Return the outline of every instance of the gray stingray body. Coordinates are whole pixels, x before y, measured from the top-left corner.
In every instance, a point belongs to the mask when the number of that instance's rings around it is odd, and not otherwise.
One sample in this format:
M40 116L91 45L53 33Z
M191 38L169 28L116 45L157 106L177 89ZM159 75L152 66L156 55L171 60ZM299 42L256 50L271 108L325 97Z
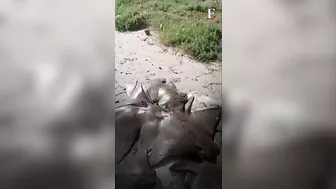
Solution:
M115 129L117 134L115 136L116 145L115 143L116 152L115 161L119 162L124 158L136 141L138 139L140 130L142 126L143 122L145 122L144 117L147 117L148 112L144 110L148 107L144 107L137 105L136 105L130 104L132 105L127 105L116 108L115 113L116 123L116 127Z
M158 106L154 106L151 102L152 102L147 94L143 88L143 86L140 86L141 90L134 102L124 105L118 106L115 110L115 117L116 121L115 124L116 134L115 138L116 146L116 155L115 160L118 164L129 152L131 148L135 143L138 140L140 131L143 125L157 125L158 121L164 112L164 110Z
M185 107L185 111L194 112L194 111L203 110L211 108L221 108L221 102L203 94L197 91L194 91L187 94L186 93L182 93L178 91L176 85L171 81L167 83L167 80L163 78L157 78L159 79L150 80L146 82L142 83L138 81L132 84L128 84L126 87L127 94L129 98L128 102L137 102L141 99L143 94L141 91L141 86L143 86L145 92L149 97L153 103L158 105L169 110L168 105L177 100L174 100L174 97L181 95L185 95L188 100Z
M116 165L116 189L133 189L137 188L146 189L152 189L155 185L156 179L157 181L156 173L151 167L148 161L147 154L147 150L144 148L138 148L137 144L135 144L132 150L126 158L121 162Z
M116 109L116 133L121 133L116 135L117 163L121 160L124 155L128 152L135 140L139 139L141 145L145 145L147 149L151 151L149 156L150 164L155 167L179 156L201 150L209 156L218 155L219 151L218 146L213 141L217 125L221 115L221 107L204 109L199 111L191 111L195 98L184 93L179 93L176 87L173 83L167 84L165 79L157 79L144 84L136 82L132 90L128 90L128 94L133 103L127 105L121 106ZM162 103L164 106L153 104L163 99Z
M173 176L174 184L179 189L189 188L192 189L202 189L206 188L217 189L221 189L222 183L222 166L219 164L212 163L205 161L201 162L197 162L188 160L181 160L183 161L178 161L173 164L170 168L170 170Z
M131 101L139 101L139 97L141 100L143 93L141 87L142 86L143 87L145 92L149 97L149 98L153 104L157 104L162 107L163 107L170 103L172 99L173 98L181 93L179 93L174 83L173 82L169 82L167 83L166 79L162 78L158 78L158 79L151 80L143 83L139 82L138 81L133 84L128 84L126 87L126 91L128 96ZM186 93L182 93L183 94L187 95Z
M149 140L148 145L151 151L149 154L149 158L150 164L154 167L159 167L171 162L173 160L192 154L196 155L201 151L206 157L217 156L219 153L220 149L213 141L215 131L215 127L220 119L221 109L217 108L193 112L189 114L188 113L172 112L162 120L158 126L160 129L159 135L153 136L156 138L143 137L142 140L147 141ZM143 133L149 132L152 128L143 128Z
M203 94L202 93L197 91L193 91L193 92L188 93L188 98L194 97L194 99L191 110L190 111L192 112L200 110L203 110L211 108L220 108L221 106L221 102Z
M173 83L166 84L165 80L158 79L144 84L138 82L133 86L132 90L127 90L131 103L120 106L116 108L116 159L117 165L116 174L121 176L116 181L120 183L120 178L127 178L125 174L131 175L133 170L138 170L139 175L134 177L150 183L157 177L151 172L157 168L172 162L192 156L202 159L209 157L216 157L220 152L219 146L214 142L214 138L221 115L221 107L198 110L191 111L195 97L179 92ZM138 181L135 179L127 184L135 185ZM127 174L122 172L126 170ZM135 155L138 153L143 155Z
M158 106L154 106L151 102L151 100L141 84L141 91L135 101L129 104L118 106L115 111L116 123L116 136L115 140L116 152L116 189L132 189L136 188L147 189L151 189L155 186L157 178L156 173L151 167L148 160L148 152L146 146L139 146L139 135L141 128L145 125L147 126L156 125L158 121L164 112L164 110Z
M220 119L221 109L217 108L193 112L185 111L185 105L189 100L184 98L185 96L181 95L180 98L173 98L168 107L172 111L168 112L159 106L146 102L138 104L134 103L116 108L116 162L121 161L133 145L138 138L142 144L151 151L149 157L151 165L155 167L165 164L175 157L178 157L201 150L210 156L218 154L219 150L218 146L213 141L214 133L216 129L217 123ZM140 136L138 135L141 129Z

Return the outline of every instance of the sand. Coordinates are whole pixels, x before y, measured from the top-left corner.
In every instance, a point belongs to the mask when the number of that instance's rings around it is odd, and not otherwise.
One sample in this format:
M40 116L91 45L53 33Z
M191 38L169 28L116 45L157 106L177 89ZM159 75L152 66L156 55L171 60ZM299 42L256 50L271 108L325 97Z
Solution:
M166 47L159 43L153 32L150 33L154 36L147 36L143 30L123 33L119 32L115 32L115 93L120 94L124 89L126 83L133 83L137 81L144 81L157 78L165 78L169 81L173 81L176 85L179 91L187 93L193 91L197 91L202 93L217 100L220 100L221 92L221 66L218 62L207 64L195 61L184 54L175 49ZM116 104L124 100L118 95L116 95Z

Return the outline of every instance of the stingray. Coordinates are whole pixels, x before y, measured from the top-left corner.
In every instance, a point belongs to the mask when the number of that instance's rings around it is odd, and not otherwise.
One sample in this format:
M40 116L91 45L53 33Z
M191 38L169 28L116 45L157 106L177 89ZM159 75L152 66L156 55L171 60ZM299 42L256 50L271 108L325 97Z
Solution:
M147 153L148 155L147 148L139 148L136 144L126 158L121 162L117 164L115 169L116 171L116 189L133 189L137 188L144 189L153 189L158 179L155 170L152 169L148 161Z
M166 111L153 103L141 84L140 86L141 90L136 99L136 100L128 104L119 106L116 109L116 184L116 188L125 189L135 189L133 188L149 189L153 188L155 184L157 184L159 179L156 176L156 172L152 168L148 160L148 151L146 146L139 146L139 135L141 128L145 125L148 127L155 127L158 123ZM153 132L152 135L156 135L158 133Z
M215 131L215 127L220 117L221 109L215 108L199 111L188 114L185 112L172 112L167 116L164 117L162 121L160 121L158 126L159 130L158 135L152 136L145 135L153 128L144 127L141 132L140 139L147 146L150 151L149 156L149 163L155 168L165 165L177 159L179 159L192 154L208 157L215 157L219 154L220 150L219 146L214 143L213 139Z
M221 102L214 99L201 93L197 91L193 91L193 92L188 93L188 98L194 97L195 99L193 103L192 109L191 110L192 112L196 111L201 110L212 108L220 108L221 106Z
M173 181L175 186L177 186L182 189L186 188L195 189L202 189L206 188L217 189L221 189L222 183L222 168L221 164L210 163L206 161L201 162L197 162L188 160L181 160L175 162L169 169L173 176Z
M140 86L141 92L137 96L136 100L134 100L130 103L118 106L115 110L115 120L116 118L115 127L116 131L115 140L116 144L115 145L116 149L115 160L118 163L128 154L134 144L138 140L141 128L145 124L149 126L152 125L156 125L159 120L165 112L165 110L158 106L153 106L152 101L141 85Z
M154 103L157 102L158 96L158 92L161 87L162 86L166 84L166 79L164 78L157 78L159 79L150 80L144 83L137 81L133 84L127 84L126 87L126 92L130 99L136 100L138 97L142 92L142 88L146 90L145 91Z
M141 131L139 139L141 145L144 145L149 151L149 160L151 165L155 168L162 166L185 155L199 153L205 156L214 157L218 155L220 150L217 144L214 143L213 140L217 125L220 119L221 113L221 108L212 108L199 111L191 112L191 108L193 100L193 97L188 99L186 94L180 93L170 99L169 103L166 106L169 111L165 111L162 117L154 124L151 123L143 125Z
M155 89L155 86L164 86L166 80L162 79L158 79L153 81L144 89L143 85L137 82L131 93L129 93L130 97L134 102L116 109L116 152L116 161L119 162L127 153L138 138L143 146L144 145L150 150L150 154L149 158L152 166L156 167L164 164L175 157L197 151L203 152L203 155L210 156L219 154L219 147L213 141L216 125L220 118L221 108L210 108L199 111L190 112L195 97L189 97L184 93L178 93L176 86L172 84L164 89L168 89L175 90L175 94L170 96L164 105L165 108L159 108L162 106L155 105L148 91L160 91L160 88ZM138 88L140 88L140 92L137 92Z
M162 78L158 78L158 79L151 80L144 83L141 83L137 80L135 84L128 84L126 88L126 92L129 97L129 100L134 102L135 101L139 101L139 97L141 100L143 94L142 89L143 88L145 93L147 94L153 104L156 104L162 107L164 107L176 96L180 94L187 95L186 93L182 93L178 92L176 85L172 82L171 81L167 83L166 79Z
M186 93L179 93L172 83L168 87L165 82L161 83L159 79L149 85L145 86L137 82L130 94L130 103L120 106L116 108L116 160L118 167L123 165L127 167L127 162L133 162L128 166L135 167L140 166L135 170L149 170L140 167L147 167L144 161L140 162L136 159L147 159L150 169L155 169L176 160L182 159L188 156L197 155L201 158L208 157L216 157L220 150L218 146L213 140L221 113L221 108L210 108L191 112L194 96L187 97ZM147 158L139 158L131 153L132 148L140 149L140 151L146 151ZM169 96L166 101L159 106L160 99L160 95L165 96L165 93L161 94L159 93L164 90L168 91ZM148 176L146 179L152 180L152 176ZM140 92L137 92L137 88L140 88Z
M164 78L159 78L152 80L150 80L144 83L141 83L137 81L133 84L127 84L126 90L129 98L136 101L141 91L141 84L146 92L153 102L155 104L157 104L164 108L168 104L169 104L173 97L178 95L181 93L177 89L176 85L171 81L167 83L167 80ZM191 110L192 112L195 111L207 109L212 108L221 108L221 102L211 98L197 91L194 91L187 94L189 99L194 98L192 103ZM181 94L186 94L185 92Z

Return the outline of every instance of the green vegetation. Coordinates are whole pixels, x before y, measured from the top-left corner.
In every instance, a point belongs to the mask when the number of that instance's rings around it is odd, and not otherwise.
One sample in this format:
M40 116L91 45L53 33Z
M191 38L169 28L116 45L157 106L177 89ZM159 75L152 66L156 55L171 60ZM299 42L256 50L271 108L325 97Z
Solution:
M198 60L206 62L214 60L221 60L221 23L221 3L207 2L192 0L116 0L116 27L118 31L134 31L143 29L149 27L157 33L162 43L168 46L178 47L186 53L191 55ZM215 10L216 19L212 20L207 20L207 14L208 8L214 8Z

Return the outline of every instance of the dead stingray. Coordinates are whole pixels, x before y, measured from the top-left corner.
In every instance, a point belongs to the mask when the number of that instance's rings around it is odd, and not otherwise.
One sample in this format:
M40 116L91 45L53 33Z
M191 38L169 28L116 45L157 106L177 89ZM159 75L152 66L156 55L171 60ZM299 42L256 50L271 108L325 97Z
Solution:
M141 91L139 94L138 102L134 102L126 105L120 106L116 108L116 185L116 189L133 189L137 188L146 189L152 189L159 179L156 177L156 173L149 163L148 156L148 151L146 146L138 146L138 140L140 131L143 126L150 127L157 127L158 123L166 112L159 106L152 104L149 98L145 92L141 85ZM157 135L154 129L153 132L147 134L153 135Z
M165 114L169 115L167 111L159 106L152 103L152 101L146 92L141 84L139 83L140 91L136 96L135 100L128 104L119 106L115 109L116 127L116 163L120 162L129 152L131 148L138 139L141 128L145 125L145 130L143 135L148 135L148 139L153 138L158 135L158 126ZM179 95L173 98L181 97L183 100L183 106L188 100L186 95ZM170 108L174 108L177 106L173 104L169 104L168 107Z
M175 185L182 185L184 186L179 188L183 189L185 185L186 187L192 189L202 189L206 188L217 189L221 189L222 183L222 166L217 164L206 162L208 161L198 162L186 160L181 161L176 161L169 169L174 178L173 181Z
M191 109L191 112L198 111L198 110L202 110L210 108L217 108L221 107L221 102L210 97L197 91L193 91L193 92L188 93L188 98L193 97L195 98L193 105Z
M142 148L149 149L149 161L151 166L156 167L164 165L175 159L188 154L203 151L208 156L216 156L219 152L219 147L213 141L214 133L221 114L221 109L215 108L193 112L183 110L187 101L184 96L180 95L180 98L174 97L175 103L168 104L172 111L168 112L158 106L149 103L137 104L131 104L117 108L116 119L116 162L119 162L129 153L130 149L138 139ZM140 131L140 138L138 136Z
M161 86L166 84L166 79L164 78L159 78L157 79L150 80L144 83L137 81L135 83L129 84L126 85L126 92L129 97L135 101L142 92L141 85L145 91L154 102L158 100L157 99L158 91Z
M127 131L120 132L116 131L117 135L122 134L120 137L129 133L127 137L123 136L124 137L121 141L118 151L121 151L124 156L137 138L140 131L140 144L151 150L149 158L151 165L155 167L163 165L173 159L189 153L194 153L200 151L207 156L213 156L219 154L219 147L213 141L216 126L220 118L221 108L212 108L191 112L192 104L193 106L194 96L189 97L184 93L178 93L176 87L172 82L169 86L164 79L157 79L147 83L147 87L144 89L143 85L137 82L131 92L129 93L130 97L136 101L147 101L146 105L139 107L130 105L125 107L130 114L123 117L124 119L117 119L118 123L132 126L119 128ZM155 94L159 94L157 100L159 100L160 95L163 97L167 96L167 100L164 100L164 110L161 110L158 106L154 104ZM123 156L117 156L120 158Z
M170 103L168 104L170 111L162 116L160 121L156 124L144 124L141 130L140 137L140 144L144 145L149 151L149 163L155 168L165 165L176 159L178 159L185 155L194 154L201 152L206 156L211 156L215 157L219 154L220 150L217 144L215 144L213 140L217 125L220 119L221 113L221 108L213 108L194 112L190 112L191 103L186 110L184 105L188 102L192 101L192 98L188 101L185 96L180 94L180 95L174 97Z
M125 104L138 103L144 101L152 103L154 103L152 98L151 98L149 94L148 87L151 87L151 85L147 86L137 81L136 82L134 85L127 85L126 89L126 93L128 97L128 99L124 102L121 104Z
M146 149L148 157L148 165L153 169L163 166L175 160L179 160L191 155L202 155L208 157L216 157L220 150L218 146L213 140L217 125L221 115L221 108L209 108L198 111L191 111L195 97L193 96L188 96L184 93L179 93L173 83L169 85L159 80L157 80L145 86L137 82L135 86L129 94L131 99L133 99L132 103L127 104L116 108L116 161L120 171L120 166L127 170L125 167L130 166L129 170L133 169L148 172L150 173L146 167L146 163L137 161L138 156L132 153L131 149L137 147L141 152ZM152 180L151 173L147 177L142 179ZM160 100L165 103L159 104Z
M116 189L137 189L135 188L144 189L153 189L158 179L155 171L150 166L147 155L148 154L147 149L143 148L138 148L136 144L124 160L116 165L116 178L115 176L116 182Z
M218 155L221 149L213 141L214 129L217 123L220 116L220 109L213 108L211 109L193 112L189 115L183 115L174 113L160 122L160 134L156 138L154 145L149 154L149 158L150 164L154 167L165 165L175 159L178 159L186 155L191 154L198 154L202 151L205 156L214 157Z
M128 95L130 99L134 101L138 101L138 98L141 97L141 86L143 86L145 93L147 93L153 103L153 104L157 104L163 107L167 104L169 104L172 98L180 94L177 89L177 88L173 82L169 82L167 83L166 79L162 78L158 78L158 79L151 80L147 82L143 83L138 82L138 81L134 84L128 84L126 88L127 95ZM181 94L183 94L187 96L186 92Z
M126 90L129 98L136 100L141 90L140 86L143 85L145 91L149 96L153 103L157 104L164 108L173 100L174 96L181 94L185 94L187 93L182 93L178 91L174 83L171 81L167 83L166 79L162 78L151 80L141 84L138 80L135 84L128 84ZM188 105L191 109L191 112L202 110L210 108L217 108L221 107L221 102L201 93L197 91L194 91L187 94L187 98L192 99L192 106Z
M162 108L158 106L154 106L151 102L150 98L148 96L145 92L142 86L139 87L143 90L139 94L136 102L134 102L116 107L115 112L115 133L116 131L115 139L116 155L115 153L116 163L120 162L129 152L132 147L138 139L141 128L145 124L149 126L154 124L155 126L159 120L165 112Z

